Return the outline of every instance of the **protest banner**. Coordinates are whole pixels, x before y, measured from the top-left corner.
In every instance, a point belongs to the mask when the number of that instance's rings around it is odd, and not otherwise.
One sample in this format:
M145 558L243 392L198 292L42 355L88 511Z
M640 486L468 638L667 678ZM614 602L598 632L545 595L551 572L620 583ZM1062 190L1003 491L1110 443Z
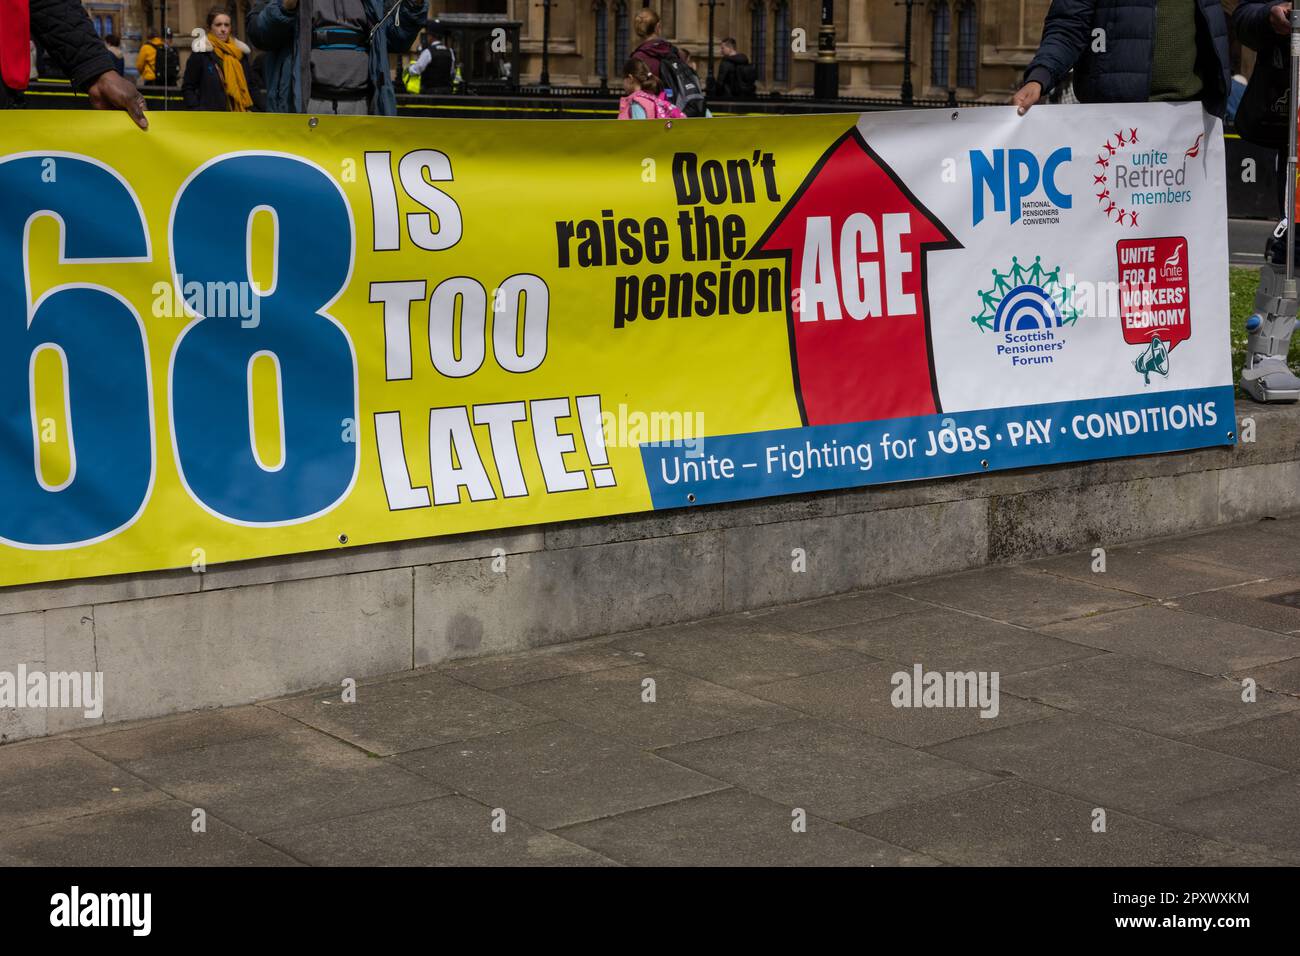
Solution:
M1222 127L1195 105L1146 104L925 112L633 122L428 120L156 113L146 134L113 115L24 112L6 116L0 157L0 585L180 567L431 536L914 479L1227 444L1233 441Z

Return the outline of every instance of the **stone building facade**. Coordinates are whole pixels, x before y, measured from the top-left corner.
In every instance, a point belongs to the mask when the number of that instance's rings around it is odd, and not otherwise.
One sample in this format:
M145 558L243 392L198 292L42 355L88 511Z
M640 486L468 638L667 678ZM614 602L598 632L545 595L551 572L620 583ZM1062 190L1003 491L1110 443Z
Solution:
M912 83L915 97L947 99L950 88L959 100L1002 101L1013 89L1036 48L1049 0L896 0L834 0L834 14L842 95L897 98L902 88L909 5L912 24ZM822 0L725 0L714 7L714 40L732 36L757 67L760 90L811 93ZM552 85L619 85L623 60L632 47L630 20L644 0L553 0L551 10L550 75ZM534 81L540 76L544 9L540 0L431 0L434 12L503 14L521 22L522 77ZM707 72L709 1L705 0L660 0L652 4L661 14L663 35L694 54L702 76Z
M1037 44L1049 0L837 0L834 7L841 94L898 99L903 85L907 20L911 8L911 83L918 99L947 99L950 89L959 101L1002 101L1012 91ZM811 93L822 0L718 0L714 8L714 43L730 35L757 66L760 91ZM634 45L630 21L645 0L551 0L550 79L555 86L620 86L623 62ZM86 0L86 7L103 31L125 36L129 63L147 26L160 24L164 1L177 46L184 54L190 31L201 25L213 0ZM540 79L544 12L542 0L431 0L430 13L498 14L520 22L521 77L526 84ZM657 0L664 36L695 54L701 75L707 74L709 0ZM243 37L251 0L231 0L237 35Z

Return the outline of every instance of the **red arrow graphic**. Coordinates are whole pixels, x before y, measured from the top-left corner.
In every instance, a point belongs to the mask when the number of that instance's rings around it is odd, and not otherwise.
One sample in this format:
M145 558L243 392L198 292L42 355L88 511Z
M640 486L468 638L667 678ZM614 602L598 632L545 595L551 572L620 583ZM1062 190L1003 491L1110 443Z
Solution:
M834 143L824 154L754 248L749 257L786 259L787 316L795 390L804 424L832 424L929 414L940 410L934 374L926 277L927 251L962 248L949 231L917 199L854 128Z

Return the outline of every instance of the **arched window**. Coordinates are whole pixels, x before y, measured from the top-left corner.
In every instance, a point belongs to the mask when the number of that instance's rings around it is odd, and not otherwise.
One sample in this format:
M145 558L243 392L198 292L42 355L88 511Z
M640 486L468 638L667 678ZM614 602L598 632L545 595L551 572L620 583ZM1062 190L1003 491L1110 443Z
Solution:
M755 69L757 80L761 83L765 78L765 58L767 42L766 0L755 0L751 6L751 39L750 48L752 55L752 62Z
M595 74L602 79L608 78L608 13L606 0L597 0L593 3L594 21L594 60Z
M971 89L977 87L977 78L979 51L978 26L978 15L974 0L967 0L958 12L958 63L957 74L959 87Z
M790 61L790 16L788 0L777 0L774 7L773 58L774 67L773 80L780 83L788 82Z
M630 22L627 0L616 0L614 24L615 35L614 40L614 56L616 68L620 74L629 56L629 44Z
M935 88L944 89L948 87L949 79L949 52L951 17L947 0L940 0L933 8L931 22L931 64L930 85Z

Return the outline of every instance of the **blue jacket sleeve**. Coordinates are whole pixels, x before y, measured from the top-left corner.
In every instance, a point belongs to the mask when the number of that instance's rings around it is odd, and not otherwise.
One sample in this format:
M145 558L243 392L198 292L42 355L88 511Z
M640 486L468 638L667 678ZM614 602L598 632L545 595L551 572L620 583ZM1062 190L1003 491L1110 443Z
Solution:
M1025 74L1026 81L1035 80L1042 84L1044 93L1049 92L1062 82L1091 41L1091 26L1097 0L1052 0L1045 21L1039 47Z
M1232 13L1232 26L1239 40L1245 45L1256 50L1264 49L1276 42L1281 42L1284 38L1274 31L1269 19L1273 7L1283 4L1286 0L1243 0Z
M428 17L428 0L402 0L400 10L400 19L396 12L389 20L386 27L388 49L390 53L400 54L408 51Z
M250 14L247 26L248 37L254 46L267 51L278 50L292 43L298 10L286 11L278 0L258 0Z

